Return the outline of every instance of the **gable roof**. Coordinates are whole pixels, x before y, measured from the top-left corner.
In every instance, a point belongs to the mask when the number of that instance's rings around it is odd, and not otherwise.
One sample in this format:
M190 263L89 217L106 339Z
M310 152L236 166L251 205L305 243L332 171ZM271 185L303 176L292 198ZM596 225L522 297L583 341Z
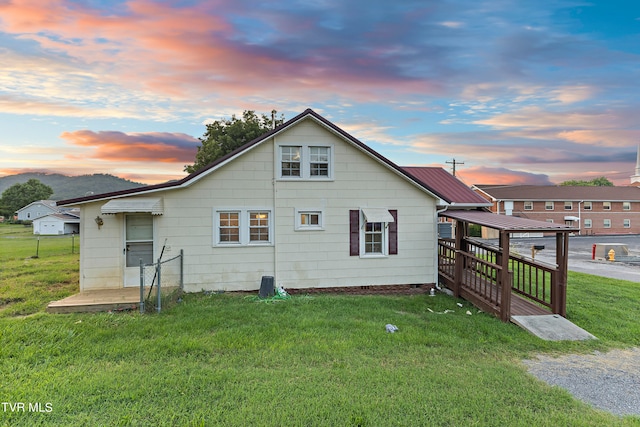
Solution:
M67 213L54 213L34 219L34 221L40 221L50 219L56 219L66 223L80 223L80 217L76 215Z
M439 188L432 183L430 179L424 179L400 167L348 133L326 119L311 109L306 109L305 111L272 130L253 140L180 180L114 192L93 195L59 201L57 206L65 206L82 204L95 201L112 199L136 195L147 195L152 193L190 186L209 174L273 137L283 132L294 125L304 120L311 119L328 130L375 160L390 170L419 188L429 195L437 199L439 205L447 205L455 202L454 192L446 188Z
M56 206L56 202L52 200L37 200L17 210L16 212L20 212L27 209L28 208L35 205L41 205L52 210L53 212L57 212L59 210Z
M472 188L477 189L494 200L549 201L640 201L640 188L633 186L555 186L533 185L473 185Z
M402 167L402 169L409 173L424 184L438 189L439 194L450 204L460 207L474 207L489 206L493 205L458 179L442 168L438 167Z

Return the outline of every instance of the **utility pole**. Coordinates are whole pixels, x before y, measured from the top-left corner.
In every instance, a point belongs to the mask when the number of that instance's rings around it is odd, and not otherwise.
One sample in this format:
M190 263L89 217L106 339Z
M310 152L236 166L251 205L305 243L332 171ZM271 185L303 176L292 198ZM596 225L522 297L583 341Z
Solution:
M447 164L451 164L453 165L452 169L454 178L456 175L456 165L464 165L464 162L458 162L454 157L452 161L446 161Z

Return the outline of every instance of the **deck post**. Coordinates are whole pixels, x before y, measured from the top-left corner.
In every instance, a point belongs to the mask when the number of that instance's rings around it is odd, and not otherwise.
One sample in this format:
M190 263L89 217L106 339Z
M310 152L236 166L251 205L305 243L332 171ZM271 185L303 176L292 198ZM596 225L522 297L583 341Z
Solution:
M567 281L568 259L568 245L569 237L567 233L556 233L556 262L558 266L558 272L555 283L552 283L552 309L553 313L566 317L566 295Z
M510 245L509 234L507 231L501 230L499 242L500 250L498 254L500 259L498 263L501 267L500 276L501 295L500 312L500 317L503 322L510 322L511 302L512 284L510 279L509 268L510 251L509 246Z
M462 283L463 272L464 264L463 266L464 257L460 255L463 249L462 247L462 243L464 240L465 235L465 231L464 222L460 221L456 221L455 248L454 275L453 287L452 292L453 291L455 297L460 297L460 291Z

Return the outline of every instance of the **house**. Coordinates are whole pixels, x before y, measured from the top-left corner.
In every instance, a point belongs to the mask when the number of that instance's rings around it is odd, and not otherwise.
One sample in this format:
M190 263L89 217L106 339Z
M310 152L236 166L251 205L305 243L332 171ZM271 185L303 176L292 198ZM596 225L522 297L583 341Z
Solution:
M51 214L60 212L56 206L56 202L52 200L38 200L40 201L35 201L21 208L16 212L18 220L25 221L32 221L38 218Z
M636 186L595 187L577 186L505 185L472 185L472 189L492 203L492 212L502 215L508 215L553 223L565 224L579 229L579 234L587 235L596 234L640 234L640 189Z
M79 214L75 214L70 212L63 212L59 213L55 213L38 218L33 221L33 226L34 234L45 235L52 235L75 234L79 234L80 219Z
M80 262L80 291L138 286L140 260L148 264L162 255L172 257L183 251L183 281L185 291L241 291L259 289L262 276L273 276L276 284L292 289L432 284L438 281L437 250L438 210L481 207L491 205L445 171L438 168L401 168L309 108L280 126L179 181L61 201L60 206L80 208L81 251Z

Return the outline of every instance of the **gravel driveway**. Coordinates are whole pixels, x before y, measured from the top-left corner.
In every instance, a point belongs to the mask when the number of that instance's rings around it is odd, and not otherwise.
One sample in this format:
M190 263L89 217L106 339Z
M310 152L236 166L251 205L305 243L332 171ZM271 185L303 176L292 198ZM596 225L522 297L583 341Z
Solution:
M634 348L625 350L615 350L605 353L596 352L590 355L567 355L559 357L540 355L536 359L523 361L531 374L551 385L561 387L569 391L574 397L590 404L595 407L621 416L628 415L640 416L640 349ZM640 255L640 236L611 236L571 237L569 245L569 270L623 280L640 281L640 263L632 264L591 261L591 248L594 243L607 242L627 244L630 252L635 255ZM544 262L555 263L555 238L542 238L540 239L515 239L511 241L518 250L527 254L532 244L543 244L547 247L535 257Z
M590 404L595 407L621 416L628 415L640 416L640 349L634 348L626 350L615 350L605 353L596 352L590 355L567 355L559 357L539 356L534 360L527 360L523 361L529 372L538 378L552 385L561 387L569 391L574 397Z

